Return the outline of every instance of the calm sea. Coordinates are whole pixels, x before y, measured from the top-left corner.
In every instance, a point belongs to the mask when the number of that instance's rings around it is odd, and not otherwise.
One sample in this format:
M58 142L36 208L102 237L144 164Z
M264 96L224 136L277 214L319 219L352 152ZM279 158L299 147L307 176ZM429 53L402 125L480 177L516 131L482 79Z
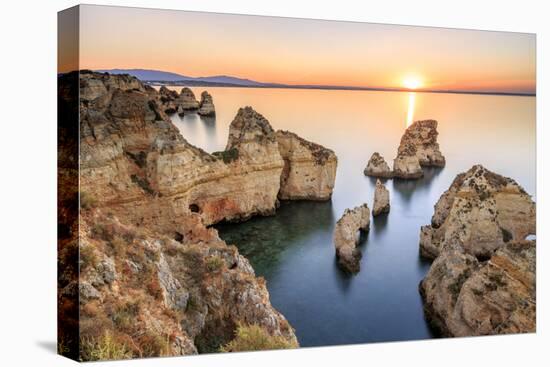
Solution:
M225 149L228 128L239 107L250 105L269 120L274 129L290 130L307 139L334 150L338 158L337 178L332 200L328 202L283 202L275 217L254 218L244 223L217 225L220 234L228 243L237 245L241 253L250 260L257 274L266 278L272 304L285 315L295 329L301 346L315 346L433 338L424 318L418 284L429 268L429 264L418 257L419 230L421 225L429 224L435 203L457 174L476 164L481 164L498 173L516 179L534 198L536 179L535 97L392 92L233 88L209 88L217 111L216 119L204 119L195 114L171 117L187 141L211 152ZM375 180L364 176L363 170L373 152L380 152L391 165L404 130L409 122L417 119L435 119L439 121L439 143L448 163L444 169L428 169L424 178L417 181L388 180L386 185L390 192L391 208L389 215L373 219L369 234L361 237L360 245L363 255L360 274L346 277L336 265L332 237L334 225L346 208L351 208L366 202L372 207ZM192 88L197 96L206 88Z

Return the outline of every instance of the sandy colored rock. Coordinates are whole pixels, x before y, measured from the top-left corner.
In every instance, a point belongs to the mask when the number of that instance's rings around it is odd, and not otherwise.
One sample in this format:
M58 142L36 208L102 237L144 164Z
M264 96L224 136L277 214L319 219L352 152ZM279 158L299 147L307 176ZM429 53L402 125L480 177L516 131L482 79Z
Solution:
M337 222L334 230L333 239L339 266L344 270L350 273L357 273L360 269L360 264L361 254L360 250L356 248L357 242L357 232L361 230L365 232L369 230L370 222L370 211L366 203L351 210L346 208L343 215Z
M279 151L284 161L284 168L281 177L281 186L278 197L282 200L328 200L331 198L335 182L337 163L337 157L333 151L322 146L308 141L291 132L278 130L276 133L276 138L278 143Z
M183 109L178 102L179 95L176 91L168 89L166 86L161 86L159 92L161 105L165 113L169 114L178 113L183 113Z
M395 177L406 179L416 179L423 176L422 167L441 167L445 166L445 159L440 151L438 142L437 121L433 120L422 120L416 121L407 128L401 140L397 155L394 161L393 169Z
M453 243L458 243L467 253L479 258L490 257L495 250L511 240L523 240L528 234L535 234L536 228L535 204L527 193L513 180L494 173L480 165L476 165L466 172L458 175L450 187L440 198L435 206L431 225L421 227L420 244L420 253L425 257L434 259L447 246Z
M212 96L206 91L201 92L201 99L199 104L199 108L197 112L199 115L204 116L215 116L215 108L213 102Z
M160 100L160 93L129 76L117 76L83 71L60 76L60 103L71 104L80 93L78 111L68 110L72 124L80 114L80 176L80 220L69 220L78 216L62 214L73 209L62 205L79 196L70 183L77 172L68 147L79 142L64 142L60 150L60 226L68 237L60 242L60 266L63 270L59 277L60 305L69 311L66 301L79 292L83 294L77 313L81 338L99 338L108 330L120 340L132 340L128 347L135 356L143 356L137 346L150 340L170 340L167 350L152 350L148 356L188 354L213 351L233 337L237 323L258 324L271 335L280 335L295 343L294 332L284 317L271 306L264 280L256 277L248 261L218 237L216 230L206 225L222 220L239 220L258 214L272 214L277 206L283 163L273 129L251 109L238 114L231 133L229 150L213 156L188 143L167 116ZM79 267L69 262L81 248ZM80 87L79 91L70 91L75 85ZM242 123L243 132L234 126Z
M197 101L195 96L193 92L190 88L186 87L184 87L181 91L177 101L178 105L185 111L193 110L197 110L199 107L199 101Z
M437 257L425 278L420 285L420 291L423 298L426 318L435 329L443 336L465 336L528 333L536 331L536 289L535 282L536 246L534 241L510 241L495 251L488 261L479 261L473 256L466 253L459 247L446 250Z
M377 216L383 213L388 213L390 210L390 199L389 192L383 183L379 180L377 180L375 189L373 207L373 216Z
M389 178L393 177L393 173L387 163L381 155L377 152L374 152L368 162L367 166L364 171L365 175L373 177L385 178Z

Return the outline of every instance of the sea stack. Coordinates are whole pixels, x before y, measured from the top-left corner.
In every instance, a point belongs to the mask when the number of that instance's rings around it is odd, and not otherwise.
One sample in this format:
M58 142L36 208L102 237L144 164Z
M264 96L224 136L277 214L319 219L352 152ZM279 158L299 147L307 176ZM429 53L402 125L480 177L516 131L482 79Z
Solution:
M388 213L390 210L390 201L389 192L382 182L377 178L374 196L373 211L373 216L377 216L383 213Z
M284 200L327 200L331 198L335 183L337 163L337 157L333 151L315 143L306 140L291 132L290 131L276 131L276 138L278 143L279 151L284 161L284 168L281 177L281 186L279 194L279 199Z
M420 238L420 254L434 260L428 273L419 286L424 305L425 314L430 323L442 336L466 336L534 332L536 323L535 284L535 262L536 242L524 240L531 234L535 234L535 204L527 193L513 180L492 172L477 164L468 171L457 176L451 186L436 203L431 225L422 227Z
M345 271L352 274L360 271L360 264L361 254L360 250L356 248L357 242L357 232L360 231L368 232L370 224L370 210L366 203L351 210L346 208L342 217L337 222L334 230L333 239L339 266Z
M197 112L199 115L209 117L215 116L215 108L213 102L212 96L206 91L201 92L201 99L199 104L199 108Z
M437 141L438 132L437 131L437 121L433 120L421 120L415 122L408 127L402 137L396 158L395 158L393 167L394 173L394 177L406 179L417 179L423 176L422 167L445 167L445 159L439 149L439 145Z
M364 171L364 174L367 176L383 178L389 178L393 177L393 173L384 158L377 152L374 152L368 162L367 166Z
M197 101L193 92L190 88L186 87L182 88L182 89L178 98L178 102L181 107L184 111L190 111L197 110L199 107L199 102Z

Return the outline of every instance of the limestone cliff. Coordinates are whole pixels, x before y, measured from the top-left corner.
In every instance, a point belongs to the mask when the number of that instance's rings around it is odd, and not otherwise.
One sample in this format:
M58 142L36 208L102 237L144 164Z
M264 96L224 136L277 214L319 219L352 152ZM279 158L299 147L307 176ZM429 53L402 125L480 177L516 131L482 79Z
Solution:
M276 135L279 151L284 161L284 168L281 177L281 186L278 197L282 200L327 200L331 198L336 176L337 158L333 151L301 138L295 134L287 131L277 131Z
M183 87L181 91L179 96L177 102L185 112L186 111L192 110L190 111L197 110L199 107L199 101L197 101L195 96L191 89L187 87Z
M284 337L293 345L297 344L295 334L282 315L271 306L263 280L256 277L247 260L238 254L236 248L226 245L208 225L221 220L239 220L258 214L271 214L276 208L283 163L273 129L264 129L264 123L238 113L235 126L243 119L243 131L230 134L231 148L213 156L188 143L166 115L159 92L126 75L111 75L82 71L60 76L60 104L70 97L73 103L78 93L66 93L68 81L78 80L80 125L80 221L59 224L71 235L60 247L60 263L65 265L59 279L61 317L72 311L71 300L79 293L80 337L79 358L89 360L105 358L97 354L102 342L116 343L119 353L115 358L185 354L215 350L232 338L237 324L259 325L271 335ZM60 166L60 206L70 208L70 199L78 193L68 183L75 170L70 162ZM71 260L79 260L80 282ZM76 111L67 122L76 123ZM60 159L66 160L62 146ZM66 141L66 147L78 143Z
M433 120L421 120L415 122L408 127L402 137L398 151L397 156L394 161L393 170L395 177L407 179L415 179L423 176L422 167L430 166L435 167L441 167L445 166L445 159L439 149L439 145L437 141L438 134L437 129L437 121Z
M449 249L440 254L434 262L425 278L420 285L420 292L423 298L426 317L432 326L443 336L467 336L505 334L535 332L536 324L536 287L535 254L536 250L534 241L510 241L495 251L488 261L481 261L460 249Z
M343 215L337 222L334 230L333 239L339 266L348 273L357 273L360 269L360 264L361 254L360 250L356 248L357 242L357 235L358 231L368 232L370 224L370 211L366 203L351 210L346 208Z
M442 335L451 336L486 335L509 333L534 332L536 312L535 305L535 242L523 240L530 234L535 234L535 205L528 194L513 180L492 172L477 164L466 172L457 176L450 187L436 203L431 225L422 227L420 238L420 251L423 256L435 259L428 273L420 285L420 292L424 301L425 315L430 322Z
M466 172L457 176L449 188L436 203L431 225L422 227L420 239L420 251L423 256L434 259L447 246L457 242L468 253L477 257L488 257L499 247L512 240L523 240L528 234L534 234L536 229L535 204L527 193L513 180L494 173L480 165L476 165Z

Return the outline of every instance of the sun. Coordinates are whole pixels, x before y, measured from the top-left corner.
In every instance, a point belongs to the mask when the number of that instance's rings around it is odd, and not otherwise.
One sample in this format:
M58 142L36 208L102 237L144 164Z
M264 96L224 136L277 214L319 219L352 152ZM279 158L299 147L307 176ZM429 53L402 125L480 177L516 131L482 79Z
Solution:
M410 75L406 77L405 77L403 81L403 86L408 89L412 89L412 90L420 88L423 86L423 82L421 77L417 75Z

